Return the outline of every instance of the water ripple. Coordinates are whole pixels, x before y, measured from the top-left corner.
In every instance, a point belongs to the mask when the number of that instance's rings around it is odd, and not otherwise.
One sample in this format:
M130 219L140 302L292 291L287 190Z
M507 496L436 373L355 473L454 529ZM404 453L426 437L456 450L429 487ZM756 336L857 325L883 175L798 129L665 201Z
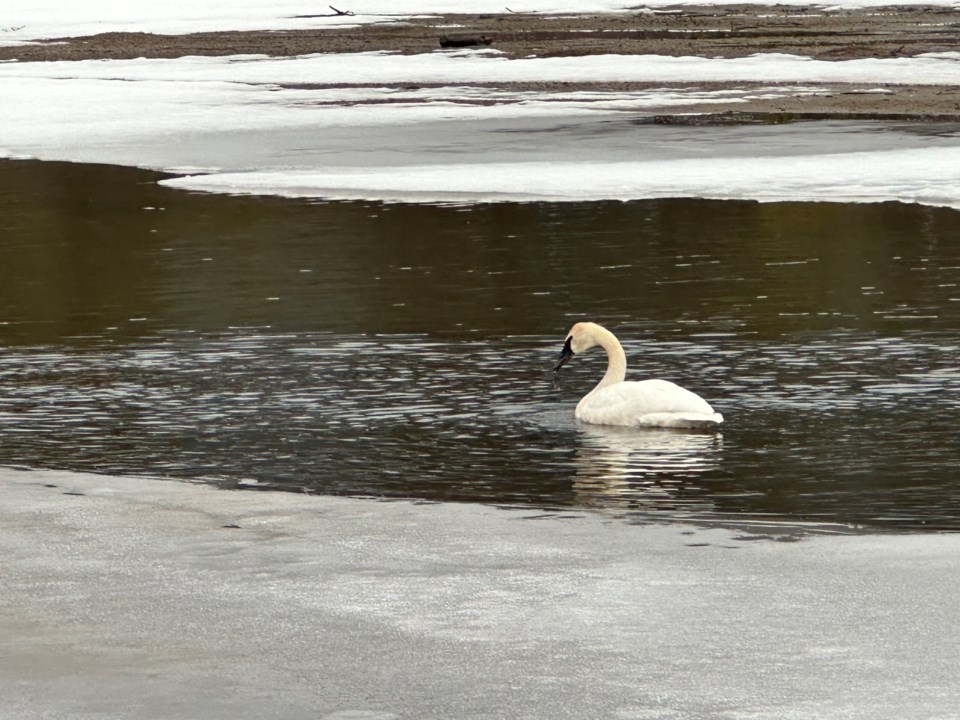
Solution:
M557 338L528 336L491 341L439 341L420 336L353 337L294 334L183 335L134 346L96 345L69 351L19 347L0 357L0 461L114 472L208 478L234 487L243 483L312 491L617 508L635 513L702 518L746 514L755 517L788 514L818 521L960 528L954 470L960 449L952 426L960 395L956 347L951 341L833 333L796 343L722 337L652 344L626 343L637 375L670 376L707 396L728 417L722 435L580 427L572 417L573 405L602 372L602 357L588 354L556 380L549 371Z

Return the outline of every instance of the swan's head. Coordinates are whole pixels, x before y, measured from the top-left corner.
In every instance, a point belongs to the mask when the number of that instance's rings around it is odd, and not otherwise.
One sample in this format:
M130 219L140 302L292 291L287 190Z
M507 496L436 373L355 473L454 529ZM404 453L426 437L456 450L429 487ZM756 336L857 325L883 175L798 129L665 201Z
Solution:
M567 336L556 365L554 371L558 370L576 354L581 353L598 344L596 336L596 330L601 327L592 322L578 322L570 330Z

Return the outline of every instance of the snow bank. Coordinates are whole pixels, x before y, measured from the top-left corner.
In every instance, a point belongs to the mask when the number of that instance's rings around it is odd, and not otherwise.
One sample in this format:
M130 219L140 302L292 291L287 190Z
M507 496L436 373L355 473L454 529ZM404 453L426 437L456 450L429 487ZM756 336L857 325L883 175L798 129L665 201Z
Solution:
M619 56L507 60L491 52L402 56L377 53L276 58L255 57L0 64L2 155L58 160L119 163L168 170L196 168L212 174L169 180L170 186L211 191L394 200L578 200L692 196L719 198L874 201L891 199L957 207L960 200L955 140L929 138L929 147L896 147L870 152L791 153L770 146L734 158L720 147L691 159L617 150L615 162L599 151L571 158L561 149L517 152L514 141L521 135L489 132L471 139L462 129L467 121L494 122L506 119L584 123L626 111L637 112L765 94L816 92L816 82L960 84L960 53L943 53L908 59L860 60L830 63L777 54L730 60ZM554 80L575 82L587 79L680 82L696 79L769 81L782 84L752 91L654 90L629 93L557 93L466 88L457 84L484 80L506 81ZM444 145L431 148L387 141L405 127L426 129L432 123L450 134ZM355 82L443 83L431 88L312 88L313 84L337 84ZM371 154L371 131L395 149Z
M188 57L172 59L98 60L0 64L0 79L6 81L46 79L57 80L119 82L141 81L172 83L167 89L174 98L181 84L226 82L274 88L279 85L437 84L548 82L581 83L627 82L646 83L744 82L757 83L853 83L951 86L960 84L960 52L929 53L913 57L832 61L775 53L725 59L686 56L618 55L509 59L493 50L456 52L446 51L412 55L398 55L384 52L324 54L290 57L271 57L255 55L219 57Z
M170 186L208 191L435 202L445 200L586 200L667 197L748 198L766 200L905 201L960 208L959 138L948 135L926 138L922 148L904 132L881 149L789 152L790 143L771 144L734 158L719 144L687 159L679 142L673 157L641 151L635 129L602 129L610 148L599 148L587 132L597 121L724 101L815 93L822 83L842 83L879 91L891 83L960 86L960 53L936 53L916 57L825 62L780 53L733 59L645 56L595 56L509 60L491 50L399 56L385 53L333 54L285 58L249 56L0 64L0 156L124 164L196 175L169 181ZM511 89L510 83L636 82L652 85L652 89L630 92L539 92ZM543 131L563 124L582 126L578 145L556 145ZM708 82L745 83L722 92L691 88L656 89L656 84ZM443 138L433 146L409 142L414 127L425 137ZM492 124L488 133L463 129L472 121ZM508 132L493 132L493 124L516 120ZM495 90L467 83L503 83ZM576 147L589 145L593 153L578 152Z
M375 198L393 202L498 201L562 201L686 197L772 201L814 201L879 202L890 200L960 208L960 148L912 150L799 157L730 157L653 161L574 163L567 162L415 166L398 168L331 168L315 171L253 172L196 175L161 181L168 186L185 189L242 194L273 194L291 197L322 197L336 199Z
M517 12L563 14L642 12L654 8L693 5L726 4L709 0L651 0L642 3L620 0L527 0L506 4L501 0L341 0L332 4L341 10L354 12L349 16L336 15L327 3L304 0L273 0L269 2L250 0L195 0L191 2L168 0L146 3L122 2L118 0L86 0L81 3L63 3L50 0L6 0L0 10L0 44L13 44L48 38L73 37L108 32L147 32L163 34L242 30L269 30L333 28L364 23L398 21L412 16L451 13L504 13L506 6ZM818 3L807 0L787 0L780 5L828 5L838 9L888 5L885 0L845 0L829 3ZM904 0L897 5L955 5L954 0Z

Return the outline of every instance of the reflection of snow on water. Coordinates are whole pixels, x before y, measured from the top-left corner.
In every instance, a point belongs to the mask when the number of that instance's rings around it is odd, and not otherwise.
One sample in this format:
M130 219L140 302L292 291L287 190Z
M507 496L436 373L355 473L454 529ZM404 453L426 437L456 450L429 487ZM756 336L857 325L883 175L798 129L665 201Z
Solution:
M573 485L579 499L584 505L627 506L632 508L663 509L667 506L683 505L688 511L694 509L689 501L683 501L677 495L685 480L719 468L722 457L722 436L718 433L703 433L582 425L578 434ZM699 511L709 510L713 505L709 500L699 500L694 503Z

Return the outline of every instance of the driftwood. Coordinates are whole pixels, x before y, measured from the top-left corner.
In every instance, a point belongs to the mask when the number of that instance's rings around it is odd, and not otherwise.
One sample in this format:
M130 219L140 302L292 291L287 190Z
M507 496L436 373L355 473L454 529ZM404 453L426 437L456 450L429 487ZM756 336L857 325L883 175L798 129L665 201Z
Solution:
M355 12L348 10L344 11L332 6L328 6L333 12L333 14L313 15L295 15L294 18L301 19L309 19L326 17L349 16L354 16Z
M493 42L494 37L483 34L479 35L469 34L455 34L455 35L440 36L439 41L440 46L444 48L487 46Z

